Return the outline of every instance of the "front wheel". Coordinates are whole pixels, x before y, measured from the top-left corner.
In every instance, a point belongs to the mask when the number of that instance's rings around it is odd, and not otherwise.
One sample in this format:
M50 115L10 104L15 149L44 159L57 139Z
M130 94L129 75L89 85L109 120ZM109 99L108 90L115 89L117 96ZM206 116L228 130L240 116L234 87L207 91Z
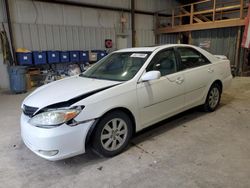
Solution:
M111 157L116 155L122 152L126 147L127 146L132 135L132 122L128 115L122 111L114 111L110 113L109 113L103 117L97 125L96 129L94 131L92 139L92 149L100 155L106 157Z
M207 96L205 104L203 105L203 109L208 112L212 112L215 111L215 110L218 106L220 102L221 96L221 88L218 84L214 83L210 88L208 93Z

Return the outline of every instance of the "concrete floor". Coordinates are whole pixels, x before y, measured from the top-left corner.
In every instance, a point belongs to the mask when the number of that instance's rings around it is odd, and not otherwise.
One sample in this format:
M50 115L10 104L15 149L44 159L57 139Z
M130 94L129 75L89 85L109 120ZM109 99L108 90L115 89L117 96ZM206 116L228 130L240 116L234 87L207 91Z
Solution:
M2 92L0 95L0 117L1 121L0 142L0 187L8 188L21 187L34 187L38 188L51 187L94 187L125 187L170 187L211 188L238 187L236 188L250 187L250 78L235 78L231 88L223 94L220 108L215 113L204 113L194 109L158 124L154 126L150 130L144 131L134 138L130 147L122 154L113 158L106 159L100 158L91 153L82 155L65 160L56 162L49 162L37 156L27 149L21 140L19 127L20 105L26 94L20 95L11 95Z

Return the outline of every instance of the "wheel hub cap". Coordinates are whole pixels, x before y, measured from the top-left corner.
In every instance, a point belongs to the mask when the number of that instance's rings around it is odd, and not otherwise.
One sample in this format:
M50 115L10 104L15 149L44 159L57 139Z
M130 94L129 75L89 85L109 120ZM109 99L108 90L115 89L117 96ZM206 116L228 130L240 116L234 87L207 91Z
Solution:
M128 133L127 125L125 121L119 118L116 118L109 121L109 122L105 124L101 133L101 143L104 148L109 151L113 151L118 149L122 146L125 141L127 137L127 131Z
M213 88L210 93L209 96L209 105L211 108L215 108L219 101L219 94L220 96L218 88Z

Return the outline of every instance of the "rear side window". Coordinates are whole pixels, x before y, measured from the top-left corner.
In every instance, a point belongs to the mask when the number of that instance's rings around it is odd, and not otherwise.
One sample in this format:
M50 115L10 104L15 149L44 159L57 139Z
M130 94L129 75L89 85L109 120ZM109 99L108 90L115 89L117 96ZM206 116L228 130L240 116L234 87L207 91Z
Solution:
M206 57L196 50L192 48L178 48L177 50L179 53L181 60L181 68L182 70L192 68L201 66L205 65L210 64L210 62Z

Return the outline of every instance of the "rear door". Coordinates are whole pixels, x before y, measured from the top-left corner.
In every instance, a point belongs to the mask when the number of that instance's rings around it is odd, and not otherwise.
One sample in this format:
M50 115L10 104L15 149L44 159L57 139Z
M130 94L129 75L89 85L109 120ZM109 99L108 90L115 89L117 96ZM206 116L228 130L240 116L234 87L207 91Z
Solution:
M199 105L206 94L206 89L211 82L212 82L214 71L214 66L205 56L195 49L190 47L178 47L177 50L179 58L181 69L184 75L185 83L185 105L186 107L190 107L195 105Z

